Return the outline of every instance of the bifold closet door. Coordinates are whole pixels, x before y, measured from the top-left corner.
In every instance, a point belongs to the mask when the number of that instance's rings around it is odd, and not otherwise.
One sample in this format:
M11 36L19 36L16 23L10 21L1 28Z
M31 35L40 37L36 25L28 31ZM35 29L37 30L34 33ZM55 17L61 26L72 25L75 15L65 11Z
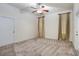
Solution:
M59 14L59 38L57 39L65 40L69 40L69 36L70 28L70 21L69 17L70 13L62 13L64 14Z
M9 44L14 43L15 39L14 41L14 29L15 31L14 26L14 19L7 17L3 17L5 16L1 17L0 18L0 46L6 45Z
M40 16L42 17L38 17L38 38L44 38L44 16Z

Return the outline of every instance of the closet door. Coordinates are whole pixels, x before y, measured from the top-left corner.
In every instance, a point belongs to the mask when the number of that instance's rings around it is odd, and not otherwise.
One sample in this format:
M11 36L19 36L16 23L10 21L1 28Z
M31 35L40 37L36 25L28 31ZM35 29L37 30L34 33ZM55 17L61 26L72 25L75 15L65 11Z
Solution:
M7 17L0 17L0 46L1 46L13 43L15 41L15 37L14 32L15 34L14 25L14 19Z

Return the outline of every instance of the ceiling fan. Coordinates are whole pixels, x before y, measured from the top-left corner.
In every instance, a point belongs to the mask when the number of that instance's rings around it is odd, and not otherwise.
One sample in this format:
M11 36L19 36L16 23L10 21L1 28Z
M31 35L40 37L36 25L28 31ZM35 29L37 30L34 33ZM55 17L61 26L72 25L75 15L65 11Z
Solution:
M41 14L49 12L48 7L45 5L41 3L37 3L36 6L36 7L31 6L31 8L33 8L34 9L32 13L36 13Z

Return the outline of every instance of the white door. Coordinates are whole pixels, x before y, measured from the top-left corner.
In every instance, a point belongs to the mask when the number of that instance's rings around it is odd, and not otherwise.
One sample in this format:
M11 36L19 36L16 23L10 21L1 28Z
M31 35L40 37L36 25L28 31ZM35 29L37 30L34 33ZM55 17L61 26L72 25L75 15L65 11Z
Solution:
M14 36L14 19L13 19L9 17L0 17L0 46L1 46L13 43L15 41Z

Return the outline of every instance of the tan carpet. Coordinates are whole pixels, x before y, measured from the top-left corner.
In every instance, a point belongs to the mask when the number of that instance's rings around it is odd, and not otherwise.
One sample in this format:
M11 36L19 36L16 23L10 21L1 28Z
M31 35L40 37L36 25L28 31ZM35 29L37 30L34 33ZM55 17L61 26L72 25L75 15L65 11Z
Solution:
M21 42L9 45L2 47L0 47L0 55L5 56L3 55L10 56L10 55L14 56L16 55L17 56L75 56L76 54L75 49L73 47L72 43L67 41L61 41L50 39L30 39L32 40L28 40Z

